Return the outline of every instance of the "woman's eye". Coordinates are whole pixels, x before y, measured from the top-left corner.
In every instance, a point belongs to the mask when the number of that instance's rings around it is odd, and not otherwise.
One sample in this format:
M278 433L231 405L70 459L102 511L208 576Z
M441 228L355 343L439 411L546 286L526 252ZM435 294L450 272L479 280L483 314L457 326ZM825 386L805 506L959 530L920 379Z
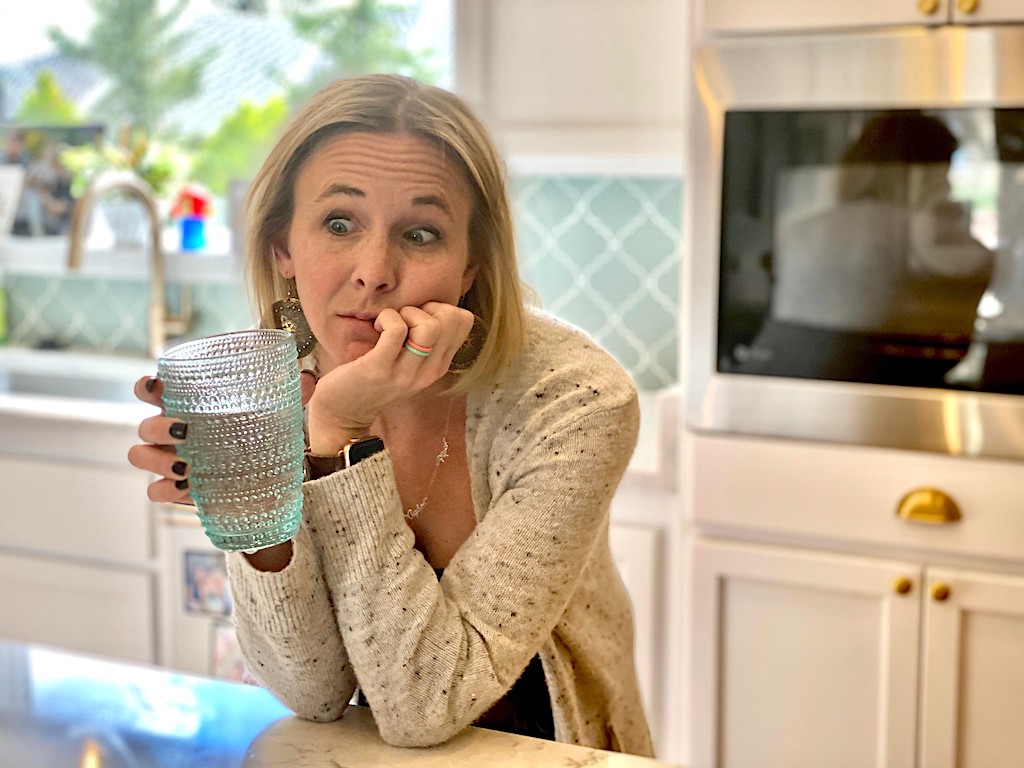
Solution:
M327 220L328 229L335 234L347 234L352 230L353 226L352 220L344 217L332 217Z
M440 239L440 233L435 230L428 228L421 227L410 230L407 234L407 238L417 244L425 244L433 242Z

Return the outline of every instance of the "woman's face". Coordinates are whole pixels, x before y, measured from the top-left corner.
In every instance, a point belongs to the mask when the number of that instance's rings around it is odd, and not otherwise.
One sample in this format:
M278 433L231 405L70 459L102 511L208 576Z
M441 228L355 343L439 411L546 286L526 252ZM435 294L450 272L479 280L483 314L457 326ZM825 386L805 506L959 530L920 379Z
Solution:
M295 180L293 218L284 239L274 244L278 269L285 278L295 278L304 313L321 346L318 361L323 371L357 358L373 347L378 336L372 325L381 309L419 306L431 300L454 304L471 286L477 269L469 251L469 225L473 207L471 189L460 168L446 157L438 147L412 134L343 133L325 141L309 158Z

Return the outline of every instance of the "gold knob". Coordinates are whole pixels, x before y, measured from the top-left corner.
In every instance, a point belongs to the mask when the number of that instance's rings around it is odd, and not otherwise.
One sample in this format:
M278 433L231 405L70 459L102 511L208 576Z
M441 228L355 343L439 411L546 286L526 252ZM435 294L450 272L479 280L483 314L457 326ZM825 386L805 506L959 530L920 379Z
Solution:
M939 489L923 488L912 491L902 498L898 505L896 514L901 518L908 521L932 524L946 524L955 522L961 519L961 514L958 507L951 497Z
M930 15L936 12L939 6L939 0L918 0L917 6L921 12L926 15Z
M948 585L939 582L932 585L931 590L931 595L934 600L940 602L946 601L950 595L950 589Z
M958 10L965 14L973 14L977 9L979 4L979 0L958 0L957 4Z
M893 582L893 590L898 594L907 594L912 590L913 584L910 579L903 577L897 577Z

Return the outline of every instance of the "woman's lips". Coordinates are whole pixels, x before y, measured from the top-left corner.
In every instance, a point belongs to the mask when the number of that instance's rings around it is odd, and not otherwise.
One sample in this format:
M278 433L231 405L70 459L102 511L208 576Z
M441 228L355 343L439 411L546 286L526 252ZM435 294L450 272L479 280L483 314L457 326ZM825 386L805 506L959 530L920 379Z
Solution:
M377 332L374 327L375 316L363 314L343 314L345 315L337 315L343 326L353 332L363 334L372 334L376 338Z

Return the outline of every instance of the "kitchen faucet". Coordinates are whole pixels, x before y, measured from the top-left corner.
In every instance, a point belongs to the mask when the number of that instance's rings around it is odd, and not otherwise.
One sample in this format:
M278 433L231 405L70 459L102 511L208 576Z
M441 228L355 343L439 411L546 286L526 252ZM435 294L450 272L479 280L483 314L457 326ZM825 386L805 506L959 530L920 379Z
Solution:
M155 194L147 182L131 171L109 170L98 174L75 205L71 218L68 264L69 270L79 270L82 265L83 246L89 214L96 201L109 192L116 191L128 193L142 203L150 226L151 291L148 309L148 343L150 356L157 359L163 351L168 337L179 336L190 330L192 319L191 295L188 285L181 284L179 315L172 314L166 300L165 256L163 252L160 219Z

